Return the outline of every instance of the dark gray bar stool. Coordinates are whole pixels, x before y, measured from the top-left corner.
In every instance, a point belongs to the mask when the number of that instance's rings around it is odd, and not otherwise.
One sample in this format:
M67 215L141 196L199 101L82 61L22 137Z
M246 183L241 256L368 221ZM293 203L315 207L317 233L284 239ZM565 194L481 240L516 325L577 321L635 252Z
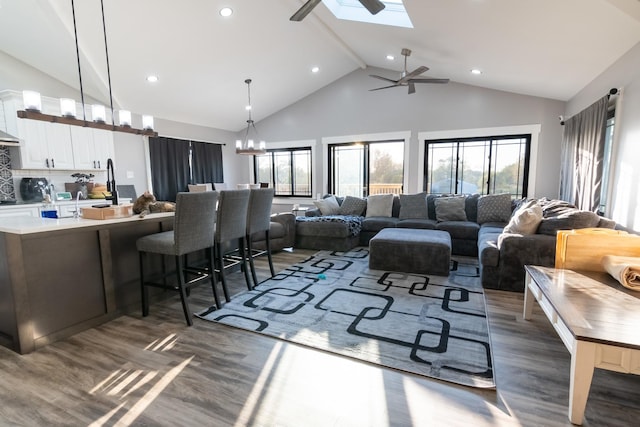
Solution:
M255 287L258 283L254 262L254 258L267 254L271 275L272 278L275 274L272 258L269 233L271 220L271 212L274 195L274 189L270 188L263 188L259 189L254 189L250 190L250 195L246 229L247 250L247 254ZM252 250L252 237L258 233L265 233L266 251Z
M230 301L225 275L225 270L240 263L245 276L247 287L251 289L245 255L246 245L246 230L247 214L250 194L250 190L223 190L219 192L218 206L216 216L214 243L216 263L216 267L219 272L226 301ZM234 243L237 241L238 247L239 261L225 256L225 245L230 245L235 250Z
M214 239L216 202L218 198L218 192L209 191L194 193L181 192L177 194L176 207L173 230L154 234L142 237L137 240L136 245L139 252L140 268L140 279L142 295L142 315L147 317L149 310L148 292L147 287L156 287L166 289L175 290L180 293L184 314L188 325L192 326L192 314L189 309L187 299L188 288L200 283L204 279L210 279L216 306L221 307L216 290L216 283L212 245ZM175 256L177 284L172 285L147 281L144 272L144 260L147 254L155 254ZM187 254L201 250L206 250L207 265L205 269L188 268L185 264L185 258ZM195 279L187 280L189 274L195 275Z

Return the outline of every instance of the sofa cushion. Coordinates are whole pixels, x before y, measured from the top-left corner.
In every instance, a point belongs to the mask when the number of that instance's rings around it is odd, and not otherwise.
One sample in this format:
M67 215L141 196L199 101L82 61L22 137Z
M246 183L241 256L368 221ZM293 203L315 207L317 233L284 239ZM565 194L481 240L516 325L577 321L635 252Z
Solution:
M556 235L557 230L567 230L584 228L597 227L600 221L600 217L596 213L573 208L559 215L542 219L538 228L538 233L554 236Z
M449 232L451 239L467 240L471 240L476 242L478 238L478 234L480 227L477 223L468 221L446 221L442 222L438 222L435 229Z
M508 222L512 214L511 207L511 198L510 194L490 194L481 196L478 200L477 207L477 221L480 225L486 222Z
M505 233L522 234L535 234L542 219L542 209L538 204L536 200L531 200L521 205L511 218L504 230Z
M435 201L436 220L439 222L446 221L467 221L465 210L465 197L454 196L456 197L444 197L436 198Z
M366 217L392 217L392 211L394 196L393 194L381 194L379 195L372 195L367 198L367 204Z
M414 218L416 219L402 219L397 222L396 227L399 228L428 229L435 229L437 223L435 220Z
M363 219L362 228L363 231L373 232L377 232L385 228L395 228L400 219L393 217L367 217Z
M314 205L321 211L322 215L334 215L338 214L340 207L337 200L335 196L331 195L331 196L324 198L320 200L313 201Z
M479 238L478 245L479 261L482 266L490 266L494 267L498 266L500 252L497 245L498 238L500 235L500 233L485 233Z
M465 202L465 210L466 216L468 221L477 222L478 205L478 201L481 196L477 194L466 195Z
M600 217L599 223L598 223L597 227L600 228L604 228L615 229L616 225L615 221L611 219L603 217Z
M428 219L428 213L427 206L426 191L421 193L413 194L403 194L399 195L400 203L399 219Z
M362 216L367 206L367 202L365 199L351 196L346 196L343 201L338 211L339 215L349 215Z

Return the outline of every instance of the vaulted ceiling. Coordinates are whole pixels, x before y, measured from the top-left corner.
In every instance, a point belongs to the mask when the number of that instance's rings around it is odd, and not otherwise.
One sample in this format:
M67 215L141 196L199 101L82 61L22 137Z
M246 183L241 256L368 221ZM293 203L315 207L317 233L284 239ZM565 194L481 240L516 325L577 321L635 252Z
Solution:
M339 20L321 3L300 23L288 19L305 2L301 0L134 0L103 0L112 95L116 106L166 119L235 131L245 126L247 95L246 78L254 79L251 88L254 120L258 121L303 98L356 69L371 66L388 70L386 76L397 79L404 65L400 50L405 47L414 51L407 61L410 71L422 64L430 68L423 77L449 78L456 82L567 101L640 40L640 0L403 0L414 29ZM79 81L71 0L0 0L0 50L74 88L79 88ZM108 105L109 89L100 0L79 0L74 2L84 92ZM224 19L218 10L230 6L235 13ZM153 73L160 81L152 84L144 79ZM383 82L371 78L371 89ZM481 75L470 74L472 68L483 70ZM395 61L386 60L387 54L395 54ZM320 72L310 72L315 65Z

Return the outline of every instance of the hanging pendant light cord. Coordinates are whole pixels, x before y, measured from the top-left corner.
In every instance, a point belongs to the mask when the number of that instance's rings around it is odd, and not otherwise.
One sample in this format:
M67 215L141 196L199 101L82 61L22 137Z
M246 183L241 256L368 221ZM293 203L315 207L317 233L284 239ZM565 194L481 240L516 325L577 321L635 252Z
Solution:
M106 28L104 11L103 0L101 0L101 8L104 40L106 59L107 73L110 104L112 123L114 126L115 124L114 112L113 103L112 90L110 74L110 70L108 50L107 43Z
M83 114L83 120L87 121L86 120L86 114L84 106L85 105L84 100L83 87L80 62L77 31L75 13L74 0L71 0L72 10L73 21L75 41L76 52L79 77L80 91L81 99Z

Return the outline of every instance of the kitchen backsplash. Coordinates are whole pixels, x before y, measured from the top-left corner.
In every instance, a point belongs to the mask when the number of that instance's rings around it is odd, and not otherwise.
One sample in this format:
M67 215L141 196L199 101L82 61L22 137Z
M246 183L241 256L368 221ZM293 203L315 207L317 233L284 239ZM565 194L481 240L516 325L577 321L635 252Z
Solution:
M7 146L0 146L0 200L15 200L16 196L14 182L11 167L11 159L9 149Z
M75 181L71 174L84 171L56 170L23 170L11 168L11 152L8 146L0 146L0 200L16 200L19 202L23 202L20 192L20 182L23 177L45 177L49 183L54 185L54 192L65 192L65 183L70 183ZM89 171L95 175L93 182L98 183L106 183L106 171Z

